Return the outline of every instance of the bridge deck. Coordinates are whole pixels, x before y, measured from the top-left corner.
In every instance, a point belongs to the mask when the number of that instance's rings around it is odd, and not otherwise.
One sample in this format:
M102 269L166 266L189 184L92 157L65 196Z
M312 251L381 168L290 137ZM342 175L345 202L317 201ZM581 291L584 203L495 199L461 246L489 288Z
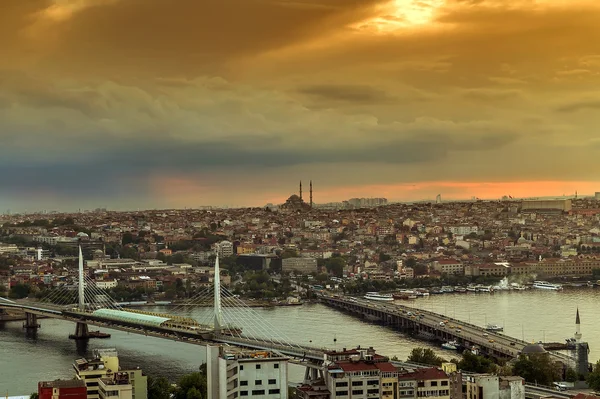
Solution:
M378 321L388 325L414 332L423 337L444 341L455 340L467 347L476 345L489 355L500 358L513 358L518 356L523 347L530 343L498 332L485 331L485 328L432 312L407 306L386 302L378 302L362 299L337 296L328 296L324 295L320 299L323 303L361 316L373 321ZM564 363L573 361L570 357L563 354L549 352L551 357Z

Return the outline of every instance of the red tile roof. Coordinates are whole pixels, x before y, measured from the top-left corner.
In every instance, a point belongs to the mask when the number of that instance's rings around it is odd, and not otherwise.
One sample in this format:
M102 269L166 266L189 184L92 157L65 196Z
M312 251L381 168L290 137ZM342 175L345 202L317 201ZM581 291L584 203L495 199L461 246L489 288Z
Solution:
M399 380L416 380L420 381L425 380L430 380L447 379L448 377L446 373L442 370L433 366L432 368L419 369L409 373L403 374L399 376Z
M394 372L398 371L398 368L391 363L387 362L383 362L379 363L375 363L375 365L380 371L385 372Z
M378 368L376 367L374 363L366 363L362 361L356 362L349 362L351 361L345 362L336 362L335 364L340 367L340 368L346 372L362 371L373 370L377 370Z

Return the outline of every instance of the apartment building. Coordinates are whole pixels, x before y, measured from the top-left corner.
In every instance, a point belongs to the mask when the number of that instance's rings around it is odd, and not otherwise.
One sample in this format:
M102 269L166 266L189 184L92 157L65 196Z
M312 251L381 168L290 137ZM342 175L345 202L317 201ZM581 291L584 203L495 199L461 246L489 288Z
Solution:
M95 349L93 352L93 359L89 360L84 358L76 360L73 365L75 372L75 379L83 381L87 388L87 399L100 399L109 396L106 392L112 392L116 390L110 390L104 392L105 396L101 396L100 388L101 380L114 380L116 374L122 375L127 374L129 383L131 386L131 396L122 396L126 399L147 399L147 378L140 369L130 370L120 370L118 355L116 349ZM104 386L111 385L105 381Z
M99 391L99 395L101 399L134 399L134 390L133 381L130 381L129 374L128 372L118 372L107 378L101 378L98 385Z
M265 399L288 399L288 358L269 351L252 351L208 345L207 350L207 369L208 397L215 399L231 399L241 397L247 397Z
M434 397L441 399L450 399L450 378L441 368L433 367L432 368L418 369L413 372L401 374L398 378L399 390L399 398L411 398Z
M313 258L301 257L294 257L290 258L282 259L282 272L292 272L298 274L309 274L317 271L317 260Z
M463 376L463 387L464 399L525 399L525 383L523 378L514 376L507 377L485 374L480 374L476 375Z
M464 266L462 262L458 260L454 259L439 259L433 262L433 269L438 272L444 274L464 274Z
M326 360L330 363L326 371L325 381L331 398L344 398L361 399L374 398L393 399L397 397L398 385L398 369L386 357L376 354L373 348L359 348L355 349L329 352L325 354Z

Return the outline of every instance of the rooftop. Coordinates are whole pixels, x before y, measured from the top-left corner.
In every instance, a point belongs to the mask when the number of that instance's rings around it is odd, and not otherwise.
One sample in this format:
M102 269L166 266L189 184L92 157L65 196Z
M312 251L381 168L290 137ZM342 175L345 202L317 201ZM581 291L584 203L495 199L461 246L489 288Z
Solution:
M67 388L86 387L84 380L56 380L54 381L39 382L38 386L41 388Z

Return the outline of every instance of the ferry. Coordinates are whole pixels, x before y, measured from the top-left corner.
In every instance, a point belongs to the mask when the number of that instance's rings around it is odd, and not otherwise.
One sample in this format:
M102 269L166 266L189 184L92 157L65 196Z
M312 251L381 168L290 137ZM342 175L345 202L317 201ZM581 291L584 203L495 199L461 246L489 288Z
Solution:
M563 287L559 284L554 284L544 281L534 281L533 286L533 288L540 289L553 290L558 291L563 289Z
M459 344L455 341L450 341L448 342L444 343L440 346L444 349L453 350L458 350Z
M365 299L381 301L393 301L394 299L392 295L390 294L380 294L377 292L368 292L364 297Z
M488 324L485 329L488 331L499 332L499 331L503 331L503 327L501 326L496 325L492 324Z

